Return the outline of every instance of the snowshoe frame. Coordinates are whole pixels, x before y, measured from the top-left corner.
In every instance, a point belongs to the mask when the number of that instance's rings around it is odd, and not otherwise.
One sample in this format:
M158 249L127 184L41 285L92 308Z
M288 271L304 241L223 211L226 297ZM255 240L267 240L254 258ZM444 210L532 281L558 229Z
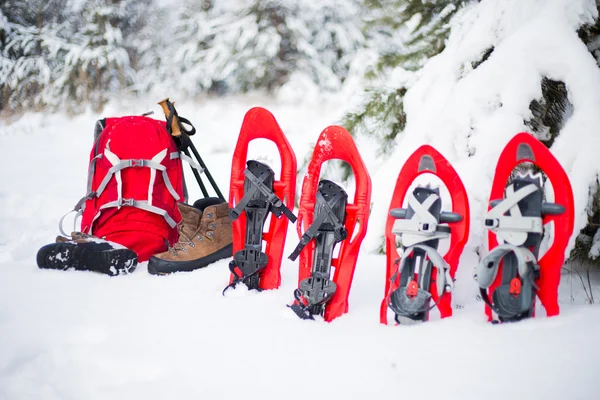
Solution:
M281 160L281 176L273 182L274 193L288 209L293 210L295 197L297 164L295 154L292 148L273 115L267 109L255 107L246 112L233 156L230 185L229 202L229 207L233 209L244 196L244 188L246 164L248 153L248 145L252 140L261 138L272 141L278 148ZM268 231L262 233L262 240L266 242L264 253L268 256L268 261L265 267L259 272L259 289L277 289L281 283L280 268L289 219L285 217L277 218L273 216L270 221ZM247 230L247 218L244 211L232 224L233 238L233 253L235 254L244 248L245 237ZM237 279L234 274L230 274L230 285Z
M439 177L446 186L452 199L452 212L459 214L463 217L462 221L453 223L449 249L443 258L449 266L450 277L454 279L461 254L468 238L470 222L469 205L467 194L463 184L453 167L437 150L428 145L422 145L405 162L398 176L388 211L385 230L386 258L386 282L384 296L380 309L380 321L383 325L388 323L388 307L391 293L398 288L399 279L392 279L398 268L398 262L401 258L396 245L396 236L392 231L393 226L396 219L390 214L393 209L401 208L407 193L413 181L419 176L425 173L430 173ZM437 305L442 318L452 316L451 293L439 294L435 285L431 285L432 302ZM437 276L437 271L434 267L431 274L431 281L435 280Z
M544 226L551 222L554 222L554 239L552 245L538 262L540 270L540 276L535 282L538 287L537 295L546 311L547 316L559 315L558 294L558 288L560 281L560 271L564 263L566 249L572 236L574 224L574 202L571 184L565 171L547 147L528 132L521 132L514 136L507 144L500 155L496 168L488 205L488 213L492 208L491 201L504 198L504 191L511 174L516 166L522 163L529 162L534 164L544 171L554 190L554 202L564 207L566 211L560 215L554 215L547 213L542 215ZM488 252L498 246L498 241L494 232L488 231L487 240L487 246ZM488 289L489 295L502 283L502 265L500 265L498 273L493 283ZM492 321L492 309L486 305L485 312L489 320Z
M371 198L371 179L352 137L347 130L339 126L330 126L321 132L314 150L303 181L297 226L298 235L300 239L313 223L315 210L316 196L322 165L325 161L336 159L347 162L351 167L355 178L356 188L353 200L346 205L346 219L344 226L347 232L347 238L341 242L338 255L332 259L331 264L335 269L333 280L337 286L335 293L325 306L324 319L328 322L348 312L348 299L360 246L367 230ZM300 253L299 270L299 284L311 276L316 244L312 239Z

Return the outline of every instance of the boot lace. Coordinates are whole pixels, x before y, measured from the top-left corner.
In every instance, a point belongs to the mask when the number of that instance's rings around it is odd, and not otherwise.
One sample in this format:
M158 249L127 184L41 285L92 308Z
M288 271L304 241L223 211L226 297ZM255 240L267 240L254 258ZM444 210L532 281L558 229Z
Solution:
M185 253L187 246L194 246L193 239L188 236L184 233L184 225L181 221L178 225L179 240L174 246L169 249L174 255L177 255L177 251L181 251Z

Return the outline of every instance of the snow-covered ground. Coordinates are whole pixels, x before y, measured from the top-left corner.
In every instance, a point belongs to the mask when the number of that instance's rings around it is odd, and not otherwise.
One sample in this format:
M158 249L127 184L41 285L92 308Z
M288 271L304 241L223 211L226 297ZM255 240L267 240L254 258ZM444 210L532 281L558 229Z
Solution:
M59 217L71 208L84 191L94 121L101 116L90 113L71 119L58 115L31 114L12 124L0 123L0 399L77 399L304 399L425 398L464 399L596 399L600 394L596 378L600 355L597 337L600 330L600 307L583 304L580 283L574 279L562 279L560 316L502 325L488 325L483 314L483 304L472 296L471 272L459 275L454 317L411 327L380 326L379 309L385 283L384 256L361 252L350 297L350 312L329 324L322 321L301 321L287 308L297 281L297 263L283 260L281 289L257 294L239 288L224 297L220 294L228 280L227 259L195 272L161 277L148 275L144 263L131 275L113 278L93 273L38 270L34 258L39 247L54 240ZM222 190L227 193L230 161L245 111L260 104L273 112L296 151L300 166L323 128L340 121L345 99L306 104L273 103L258 97L210 99L198 105L178 103L179 113L193 121L199 132L193 139ZM160 109L151 101L117 110L116 103L102 115L138 114L153 109L161 119ZM467 247L458 270L470 271L477 261L474 247ZM251 147L251 155L274 161L272 150L261 144ZM369 166L378 165L368 142L359 144ZM285 253L289 253L298 240L291 224ZM190 197L200 197L198 188Z

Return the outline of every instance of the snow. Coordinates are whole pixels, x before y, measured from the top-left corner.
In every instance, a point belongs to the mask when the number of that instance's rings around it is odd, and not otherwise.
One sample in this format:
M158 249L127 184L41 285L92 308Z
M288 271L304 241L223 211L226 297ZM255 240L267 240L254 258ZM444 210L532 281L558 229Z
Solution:
M70 119L60 115L31 114L15 122L0 125L0 190L0 390L0 399L132 399L197 398L300 399L308 396L352 399L414 396L470 399L543 398L591 399L596 388L595 366L600 355L595 333L600 329L600 307L572 304L569 297L562 302L562 316L507 325L493 325L486 323L481 302L457 292L455 316L441 321L435 312L430 323L408 327L380 326L379 309L385 282L385 259L362 250L359 260L350 297L350 312L331 323L299 320L285 305L291 302L298 275L298 264L284 258L281 289L260 293L249 292L242 286L221 296L229 278L228 259L191 273L162 276L149 275L143 262L133 274L113 278L89 272L39 270L34 259L38 248L54 239L58 218L72 207L85 189L88 157L92 142L93 123L99 116L131 114L153 110L157 119L161 114L158 105L140 103L137 108L115 104L101 115L89 113ZM245 111L256 105L272 110L300 158L310 152L323 128L339 120L345 102L334 99L320 104L277 103L257 97L232 97L195 104L177 104L180 115L190 118L199 130L194 140L205 161L223 191L228 191L229 163ZM288 255L296 244L295 226L290 224L285 251ZM263 147L250 147L251 156L277 159ZM476 262L476 255L469 251L463 258L464 266ZM191 188L191 198L200 197L198 188ZM473 281L468 274L457 286ZM574 280L570 287L577 292L580 283Z
M502 149L514 134L527 129L522 121L530 117L529 102L539 95L542 76L565 81L574 110L551 149L567 171L573 186L577 213L575 233L585 225L589 189L600 170L595 155L598 143L600 71L584 45L577 42L576 27L596 17L593 0L483 0L458 13L445 51L409 77L412 85L404 99L408 123L389 159L377 158L376 143L360 137L357 144L373 178L373 205L368 234L358 261L350 298L350 312L329 324L322 321L301 321L287 308L297 283L298 264L283 258L281 289L261 293L249 292L242 287L221 296L229 277L226 259L192 273L157 276L148 275L144 262L130 275L114 277L85 272L39 270L35 262L36 250L55 239L58 220L84 194L94 121L105 116L135 114L153 110L155 118L162 119L162 111L151 97L114 99L101 115L88 111L70 119L61 114L31 113L16 121L0 120L0 400L39 399L276 399L336 398L352 399L401 397L459 399L593 399L598 397L596 370L600 353L596 338L600 327L600 307L587 304L580 267L565 269L560 289L561 315L538 319L494 326L485 320L473 273L481 254L484 213L496 161ZM403 162L420 144L429 143L449 159L463 180L471 199L471 237L462 256L453 293L454 316L441 321L435 311L429 323L407 327L380 326L379 311L385 284L385 257L370 252L379 246L390 195ZM337 94L325 94L301 74L286 85L274 100L255 95L203 98L196 104L175 98L179 114L192 120L198 131L193 140L224 194L228 192L231 159L245 111L260 105L273 112L297 155L300 187L309 157L324 127L339 123L362 89L354 71ZM250 157L276 164L279 160L272 145L250 145ZM290 223L285 255L298 243L294 225ZM471 65L492 45L495 49L488 60L475 69ZM418 182L440 184L429 175L421 175ZM200 188L189 187L191 200L200 197ZM323 168L342 186L335 168ZM592 276L593 293L599 293L598 276ZM392 73L391 78L406 80L406 73ZM187 182L194 182L190 170L186 169Z
M543 76L565 82L574 110L550 149L568 174L573 188L576 212L574 233L579 232L586 224L590 189L600 172L596 149L600 146L600 137L595 133L600 121L597 111L600 106L600 72L595 60L578 37L576 30L582 23L591 23L596 16L595 2L587 0L513 1L486 0L471 5L456 17L445 51L430 60L419 73L419 77L406 94L404 103L408 125L397 141L396 149L388 160L380 165L373 174L375 199L390 199L397 175L403 163L417 147L425 143L431 144L451 162L461 178L469 195L472 219L469 247L476 248L482 245L483 221L495 166L502 149L515 134L529 129L523 122L531 117L529 102L541 96L540 84ZM379 244L389 202L375 200L372 213L372 222L367 239L368 249L375 249ZM473 70L472 62L478 61L484 52L493 46L494 50L488 60ZM574 245L576 233L566 251L567 256Z

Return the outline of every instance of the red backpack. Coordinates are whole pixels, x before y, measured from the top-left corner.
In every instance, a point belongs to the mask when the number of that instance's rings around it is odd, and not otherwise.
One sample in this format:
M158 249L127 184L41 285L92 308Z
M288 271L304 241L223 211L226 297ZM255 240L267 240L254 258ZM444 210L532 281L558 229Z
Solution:
M136 252L140 262L146 261L153 255L167 250L168 244L174 244L178 239L177 225L181 218L177 203L184 200L184 182L181 156L173 139L166 128L166 123L143 116L129 116L98 121L97 136L91 153L88 174L87 195L81 199L74 210L82 214L81 231L122 245Z

